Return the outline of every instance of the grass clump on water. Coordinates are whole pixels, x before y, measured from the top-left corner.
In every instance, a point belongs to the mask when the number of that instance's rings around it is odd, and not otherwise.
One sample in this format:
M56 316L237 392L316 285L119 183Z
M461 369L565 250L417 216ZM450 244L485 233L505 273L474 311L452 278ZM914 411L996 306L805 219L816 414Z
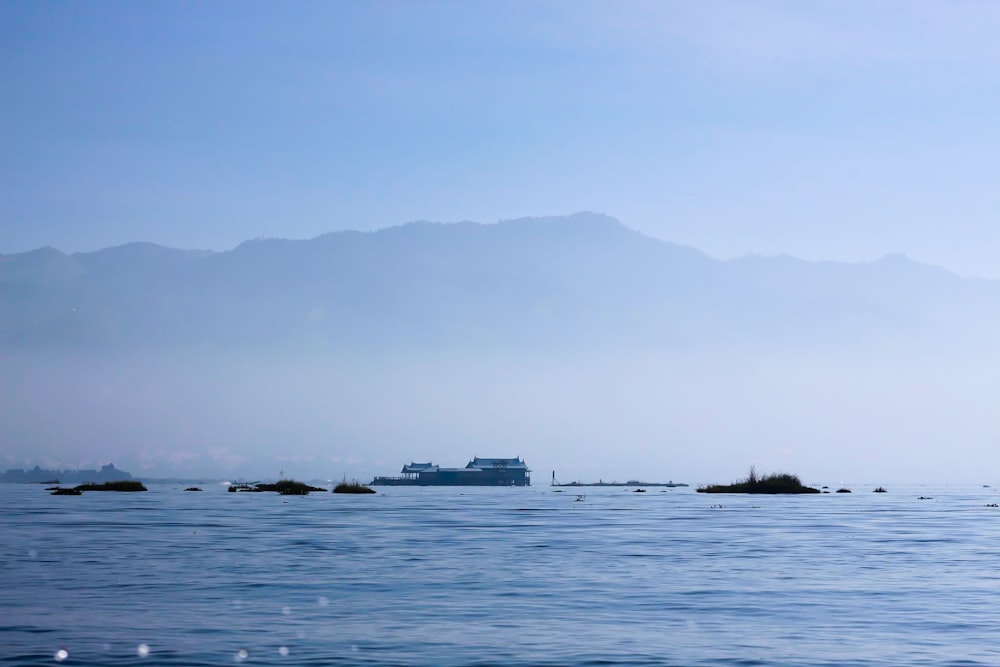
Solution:
M803 485L797 475L778 473L759 476L752 466L746 479L727 485L710 485L697 488L697 492L702 493L789 494L818 494L821 490Z
M282 495L308 495L309 492L314 491L326 492L325 488L311 486L299 481L288 479L284 479L274 483L265 483L261 482L253 483L234 483L229 486L229 492L276 492Z
M326 492L326 488L314 487L299 481L288 479L284 479L274 483L265 483L257 484L255 490L260 491L269 491L276 492L282 495L308 495L309 492L314 491Z
M73 488L82 492L87 491L107 491L134 492L147 491L147 489L139 480L122 480L120 481L112 481L101 483L87 483L79 485Z
M358 494L373 494L377 491L354 480L349 482L345 479L336 485L333 490L333 493Z

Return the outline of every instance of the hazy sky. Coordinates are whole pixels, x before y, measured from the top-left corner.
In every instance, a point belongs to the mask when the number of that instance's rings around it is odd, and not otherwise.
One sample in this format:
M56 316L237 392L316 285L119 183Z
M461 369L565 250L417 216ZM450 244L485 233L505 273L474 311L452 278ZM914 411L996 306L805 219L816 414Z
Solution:
M692 244L719 258L753 252L851 260L871 259L893 250L967 274L1000 277L995 258L1000 250L1000 189L994 185L1000 161L1000 7L994 2L722 2L137 2L7 2L0 4L0 253L47 245L78 252L141 239L178 247L226 249L255 236L308 237L332 230L377 228L417 219L482 221L585 210L604 212L652 236Z

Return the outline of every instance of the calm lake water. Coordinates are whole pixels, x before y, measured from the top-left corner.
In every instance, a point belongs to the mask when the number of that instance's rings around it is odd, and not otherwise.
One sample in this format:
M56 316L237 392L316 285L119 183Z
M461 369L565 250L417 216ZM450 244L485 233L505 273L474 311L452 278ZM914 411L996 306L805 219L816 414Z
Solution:
M147 494L88 493L78 497L52 497L40 485L0 485L0 665L220 665L237 663L287 665L1000 665L1000 508L1000 492L991 488L890 488L886 495L858 486L853 494L789 497L700 495L689 489L660 490L585 489L586 498L544 487L512 489L385 488L376 496L232 494L219 485L188 494L178 485L151 485Z

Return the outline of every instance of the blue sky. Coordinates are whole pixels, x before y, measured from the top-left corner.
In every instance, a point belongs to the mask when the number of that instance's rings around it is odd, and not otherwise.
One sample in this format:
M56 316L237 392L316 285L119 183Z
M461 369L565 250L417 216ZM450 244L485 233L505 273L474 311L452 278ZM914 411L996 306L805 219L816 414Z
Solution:
M752 252L859 261L895 251L966 274L998 277L1000 191L994 179L1000 168L1000 6L990 2L225 2L8 2L0 5L0 254L47 245L78 252L142 239L176 247L226 249L255 236L304 238L339 229L372 229L418 219L479 221L590 210L606 213L652 236L692 244L719 258Z

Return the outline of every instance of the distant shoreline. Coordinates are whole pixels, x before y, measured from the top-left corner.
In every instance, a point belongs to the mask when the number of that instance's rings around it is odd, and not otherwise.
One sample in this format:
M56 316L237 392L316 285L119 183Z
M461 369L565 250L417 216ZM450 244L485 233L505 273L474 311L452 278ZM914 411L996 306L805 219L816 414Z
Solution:
M126 481L134 479L131 474L115 467L113 463L109 463L98 469L73 469L63 470L43 469L37 465L27 470L18 468L8 469L0 475L0 482L5 483L52 484L67 483L96 483Z
M688 487L690 484L669 482L663 483L658 482L650 483L637 481L617 482L606 482L601 481L594 483L575 482L565 483L553 483L549 486L556 487L672 487Z

